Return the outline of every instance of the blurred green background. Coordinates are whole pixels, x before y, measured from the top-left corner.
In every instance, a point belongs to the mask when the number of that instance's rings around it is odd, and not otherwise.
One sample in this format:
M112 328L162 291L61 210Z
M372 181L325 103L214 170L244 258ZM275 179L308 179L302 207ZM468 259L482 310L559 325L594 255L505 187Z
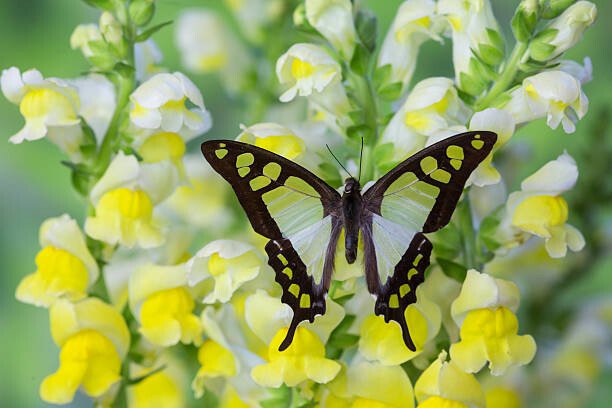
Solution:
M38 227L44 219L67 212L79 220L83 219L85 205L71 188L68 169L58 163L64 158L54 146L43 141L12 146L7 141L23 124L17 108L0 96L0 117L2 140L0 144L0 353L0 406L30 407L43 405L38 396L38 387L43 378L58 367L58 351L49 334L47 311L43 309L19 303L14 299L14 290L23 276L34 271L34 257L38 250ZM69 49L69 37L76 24L97 21L97 12L77 0L0 0L0 69L16 66L23 70L37 67L45 77L77 77L89 68L79 52ZM612 105L612 55L610 51L612 4L609 0L595 1L599 8L599 20L585 35L581 43L569 52L567 57L581 61L584 56L591 56L594 68L594 81L584 88L590 100L590 111L574 135L566 135L560 128L553 132L541 121L521 129L510 144L528 144L530 153L514 179L518 180L547 161L557 157L565 149L577 159L581 168L589 165L589 153L599 146L590 146L586 136L600 118L599 111ZM208 136L232 138L238 133L238 125L245 120L238 105L226 98L215 78L190 75L202 90L207 108L212 112L215 124ZM610 291L612 284L612 259L607 252L588 276L569 289L566 296L593 296ZM450 40L443 45L427 43L420 56L416 79L434 75L452 76ZM178 13L187 7L204 6L219 9L221 1L158 0L157 22L175 19ZM163 65L172 70L182 70L173 41L173 28L166 28L154 36L164 55ZM384 34L401 0L371 0L364 2L375 10L380 19L380 36ZM608 374L601 378L589 407L608 407L612 398L612 375ZM518 1L492 0L498 19L506 32L513 11ZM91 403L79 395L71 406L87 406ZM611 183L609 174L601 174L601 183ZM608 220L611 209L608 205Z

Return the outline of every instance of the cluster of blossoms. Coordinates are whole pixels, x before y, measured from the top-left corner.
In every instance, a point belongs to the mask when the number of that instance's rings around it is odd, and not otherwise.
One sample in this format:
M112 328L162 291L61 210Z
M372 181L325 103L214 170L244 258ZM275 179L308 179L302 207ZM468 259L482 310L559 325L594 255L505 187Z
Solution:
M493 165L520 126L543 118L550 127L572 133L589 107L582 86L591 79L590 60L581 64L561 59L595 20L596 6L587 1L522 0L511 23L516 43L509 54L489 0L407 0L401 3L382 44L377 44L377 17L351 0L267 0L225 1L244 31L238 37L215 12L203 9L184 11L175 22L176 41L185 67L194 74L217 73L231 97L245 96L254 107L237 138L301 163L333 185L340 185L341 174L322 152L328 142L350 170L357 167L363 140L363 179L369 182L412 154L451 135L468 130L492 130L499 135L493 154L473 173L452 225L433 235L434 257L425 282L417 289L417 302L404 313L417 350L412 352L404 344L399 326L373 314L375 302L366 290L361 264L349 265L339 256L327 302L327 313L299 326L290 348L278 351L292 318L292 310L280 301L280 290L265 259L262 238L255 235L230 198L229 189L186 144L210 129L213 120L196 85L182 72L167 73L161 66L161 53L150 37L165 24L149 27L156 6L153 0L86 0L102 10L98 24L78 25L69 41L92 64L92 74L74 79L46 78L36 70L5 69L0 80L5 98L18 105L26 125L9 139L13 144L47 138L66 154L74 186L87 203L87 218L81 223L66 214L43 221L35 272L22 279L15 294L20 301L49 309L52 338L60 349L58 369L40 384L41 399L56 404L70 403L79 389L101 405L185 407L194 396L208 407L520 407L563 384L581 392L553 395L566 407L586 394L599 369L610 329L610 300L594 302L576 313L564 334L531 371L525 366L534 360L536 345L533 335L521 334L517 317L521 296L537 296L542 287L562 279L564 269L557 259L586 246L582 232L568 223L569 207L564 195L578 180L578 167L568 152L550 161L520 183L520 190L507 194L502 169ZM454 78L433 77L412 83L420 47L429 40L440 41L452 39ZM551 270L547 275L523 273L524 265Z

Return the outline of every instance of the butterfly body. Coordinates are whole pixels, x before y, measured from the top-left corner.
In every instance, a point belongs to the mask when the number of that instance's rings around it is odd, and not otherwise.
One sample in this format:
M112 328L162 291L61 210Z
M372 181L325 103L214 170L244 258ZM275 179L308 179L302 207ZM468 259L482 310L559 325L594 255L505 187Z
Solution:
M343 223L345 230L345 256L348 263L352 264L356 261L359 237L359 233L362 220L362 199L359 181L352 177L345 180L344 191L342 197L342 207Z
M290 306L294 313L285 338L279 348L280 352L290 346L299 322L306 320L313 322L316 316L325 313L325 297L330 287L339 239L344 230L345 257L348 263L356 262L360 237L363 241L363 259L367 289L376 297L374 312L388 322L392 320L399 324L405 344L411 351L418 347L411 338L406 316L409 307L417 301L416 290L423 280L433 246L423 233L434 232L448 224L470 174L489 154L498 137L493 132L479 131L451 136L418 152L396 166L366 190L362 191L358 180L351 177L346 180L342 194L305 168L275 153L244 143L225 140L213 140L202 143L203 154L212 167L230 183L254 230L270 240L265 247L269 265L276 271L275 279L283 289L281 301Z

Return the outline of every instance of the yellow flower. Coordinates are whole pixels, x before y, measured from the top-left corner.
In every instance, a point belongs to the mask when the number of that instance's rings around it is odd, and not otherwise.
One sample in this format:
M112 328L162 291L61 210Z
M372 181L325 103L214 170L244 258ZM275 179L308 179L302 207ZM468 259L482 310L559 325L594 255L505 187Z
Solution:
M382 137L382 143L393 143L395 147L394 159L399 161L405 158L410 154L425 147L429 138L437 133L454 125L463 124L467 121L468 113L466 106L458 96L457 91L452 80L440 77L430 77L416 84L401 107L395 114L384 131Z
M367 359L380 361L383 365L397 365L414 358L420 354L428 341L434 338L438 333L441 323L441 315L440 310L436 304L428 300L419 286L417 290L417 302L407 307L404 315L409 328L411 337L416 347L416 351L410 351L403 341L400 325L395 322L384 323L384 317L371 315L365 318L360 329L359 350Z
M232 352L220 344L213 340L206 340L200 347L198 351L198 360L200 367L192 384L192 388L196 391L196 396L201 396L203 393L205 380L208 378L224 377L226 378L236 376L238 368Z
M156 247L163 243L163 237L159 229L152 224L153 205L148 195L143 190L131 190L127 188L119 188L107 192L102 196L96 206L96 215L87 219L85 229L88 235L96 239L112 244L120 244L131 247L137 244L144 248Z
M315 333L301 326L296 331L292 344L282 352L278 351L279 346L286 336L288 329L284 328L279 330L275 335L268 349L268 363L254 368L251 372L252 377L258 384L268 387L279 387L284 383L290 386L295 386L309 379L318 383L326 383L332 380L338 373L341 365L332 360L325 358L325 350L324 345Z
M129 408L180 408L185 406L185 399L183 395L183 391L175 379L165 370L163 370L147 377L138 383L128 387ZM139 375L144 375L146 372L140 372Z
M61 131L54 143L61 145L67 140L62 139L60 134L69 129L76 127L80 124L79 113L79 107L80 103L77 90L62 80L55 78L44 79L39 71L31 70L21 73L15 66L2 71L0 82L2 91L8 100L19 105L20 111L26 122L24 127L9 139L12 143L19 144L25 140L32 141L45 137L50 129L57 128ZM78 146L78 141L71 140L70 146Z
M536 345L533 338L528 335L518 336L518 321L513 311L518 308L519 298L518 288L511 282L493 278L469 269L459 297L452 303L451 310L454 319L460 328L461 341L450 346L450 354L453 361L466 372L477 372L489 361L492 375L501 375L510 367L529 363L535 355Z
M60 366L55 373L45 378L40 387L41 398L49 403L64 404L72 400L77 389L81 386L88 395L95 398L100 397L120 380L121 362L129 347L129 331L122 317L114 308L95 298L89 298L74 304L66 300L58 300L50 309L51 334L56 344L61 347Z
M182 221L190 227L205 228L217 228L222 231L232 220L233 214L226 204L226 194L228 190L228 185L222 178L214 176L211 167L202 165L201 155L188 155L184 157L184 165L187 176L187 184L179 186L163 205L168 207L180 217Z
M289 306L281 302L278 296L271 296L266 292L260 289L247 298L244 307L245 319L249 327L255 334L260 339L266 344L271 344L281 330L286 330L289 326L292 319L293 313ZM343 319L345 315L344 308L327 296L326 303L326 314L316 317L313 323L306 321L302 322L299 327L307 328L309 332L316 333L321 342L326 343L331 333Z
M210 243L201 249L187 264L189 285L193 286L207 280L214 282L213 291L203 298L203 303L228 302L235 291L246 282L252 280L258 275L262 265L262 260L253 247L238 241L224 240L218 240Z
M523 407L521 400L517 392L512 389L497 386L491 389L486 392L486 407L505 408L519 408Z
M137 268L130 277L128 288L129 292L130 308L141 324L139 330L147 340L154 344L167 347L177 344L179 341L185 344L193 343L197 345L201 344L201 338L202 328L200 320L193 313L195 303L191 294L187 289L186 270L185 264L173 266L163 266L148 264Z
M16 291L16 298L21 301L39 306L49 306L57 299L63 297L72 300L77 300L86 296L87 289L98 277L99 271L97 263L90 253L86 245L84 237L76 221L65 214L60 217L50 218L43 222L40 229L39 238L42 249L36 256L37 271L23 278Z
M500 224L497 234L501 242L510 247L521 243L528 238L530 234L544 238L546 249L551 257L559 258L565 256L568 248L576 252L584 247L584 239L580 231L567 223L568 215L568 207L567 203L560 194L572 188L578 178L578 170L575 162L572 157L565 153L554 160L549 162L522 182L520 191L511 193L508 198L505 215Z
M170 132L185 132L199 134L206 132L212 125L210 114L206 109L201 93L193 83L183 74L177 72L173 73L158 73L139 86L132 94L130 98L132 102L130 113L130 120L136 127L153 130L160 129ZM188 99L196 107L189 110L185 104Z
M304 141L291 130L281 125L274 123L260 123L243 128L241 133L236 140L254 145L273 152L282 156L288 159L293 160L303 154L305 150L305 146Z
M415 394L416 398L419 403L418 407L439 408L454 408L467 407L472 408L485 407L485 396L479 383L473 375L464 372L452 361L446 362L447 353L443 350L437 359L433 361L429 367L421 374L415 385Z
M399 366L386 366L379 363L364 361L362 356L358 354L348 367L344 367L334 380L325 387L330 391L322 399L322 406L330 408L410 408L414 407L414 396L411 382L404 370Z

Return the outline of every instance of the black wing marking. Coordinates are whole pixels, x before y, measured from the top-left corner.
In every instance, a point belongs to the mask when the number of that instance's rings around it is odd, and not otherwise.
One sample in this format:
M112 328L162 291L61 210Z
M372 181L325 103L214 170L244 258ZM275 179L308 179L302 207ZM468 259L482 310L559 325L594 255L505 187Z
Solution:
M275 280L281 285L283 292L281 300L292 308L294 315L287 335L278 350L283 351L291 344L297 325L304 320L313 321L316 315L325 313L325 295L329 289L338 239L343 226L340 214L341 197L338 192L312 173L288 159L258 147L236 141L216 140L203 143L201 148L204 155L213 168L230 183L254 230L258 233L270 239L265 248L269 258L268 264L275 270ZM326 227L304 228L311 218L319 219L321 224L329 226L329 237L324 237L318 236ZM327 246L320 252L313 242L329 238ZM321 280L317 284L310 269L321 269ZM309 268L304 262L312 262L317 260L317 266Z
M416 302L416 289L424 280L424 273L430 262L430 256L432 249L432 245L423 234L419 233L415 235L408 248L395 268L394 272L380 289L375 306L375 315L382 315L387 323L391 320L396 321L401 327L403 339L406 345L410 350L415 351L416 347L411 337L405 316L406 307Z

